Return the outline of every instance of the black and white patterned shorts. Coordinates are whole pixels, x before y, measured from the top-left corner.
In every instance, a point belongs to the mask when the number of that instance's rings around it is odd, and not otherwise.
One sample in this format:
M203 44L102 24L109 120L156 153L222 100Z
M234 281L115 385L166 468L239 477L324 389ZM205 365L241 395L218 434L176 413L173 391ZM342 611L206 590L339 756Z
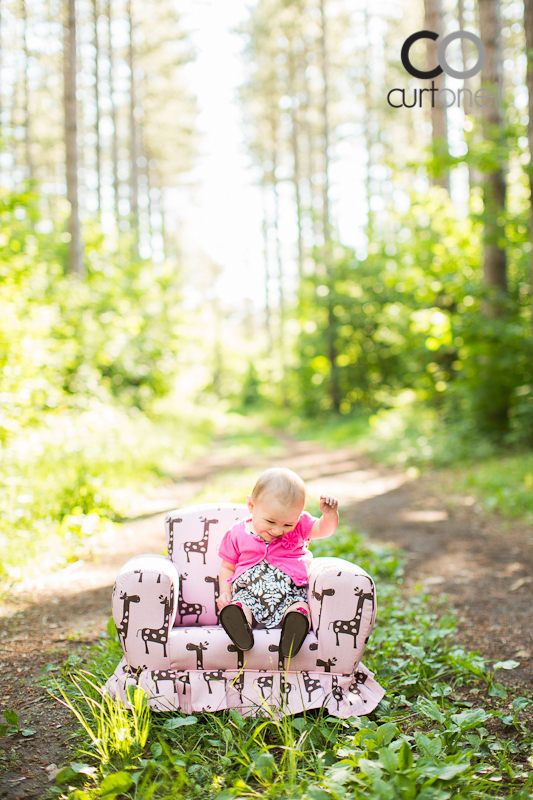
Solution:
M264 560L249 569L237 578L232 585L232 602L238 601L248 606L251 610L256 621L263 624L267 629L279 626L287 609L296 602L308 602L308 586L297 586L287 574L264 559Z

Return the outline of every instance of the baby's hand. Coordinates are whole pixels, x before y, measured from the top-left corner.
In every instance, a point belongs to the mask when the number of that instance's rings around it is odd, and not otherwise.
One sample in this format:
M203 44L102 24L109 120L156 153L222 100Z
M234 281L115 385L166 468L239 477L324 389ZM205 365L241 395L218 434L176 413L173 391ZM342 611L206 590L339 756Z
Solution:
M232 602L232 596L230 592L223 592L219 597L217 601L217 605L219 611L226 606Z
M322 495L324 496L320 496L320 502L319 504L320 512L325 516L331 515L337 513L338 501L335 497L331 496L326 496Z

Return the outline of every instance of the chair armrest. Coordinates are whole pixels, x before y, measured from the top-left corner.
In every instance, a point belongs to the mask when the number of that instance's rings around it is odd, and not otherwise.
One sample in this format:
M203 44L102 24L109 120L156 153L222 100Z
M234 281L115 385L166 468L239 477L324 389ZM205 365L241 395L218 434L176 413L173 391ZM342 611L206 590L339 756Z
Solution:
M121 645L130 668L159 669L168 669L170 665L168 642L170 632L175 618L179 593L179 575L176 567L167 557L158 555L141 555L132 558L122 567L117 576L112 597L113 617Z
M356 671L375 623L377 604L374 582L367 572L357 565L343 558L314 558L309 577L309 603L311 611L312 628L316 635L318 644L317 654L328 672L334 664L334 671L348 674Z

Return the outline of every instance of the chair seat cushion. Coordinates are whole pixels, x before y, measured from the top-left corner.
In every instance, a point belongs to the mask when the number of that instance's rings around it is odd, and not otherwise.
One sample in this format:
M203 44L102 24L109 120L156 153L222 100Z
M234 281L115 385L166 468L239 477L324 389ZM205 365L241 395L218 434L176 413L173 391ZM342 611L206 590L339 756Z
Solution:
M244 668L254 670L283 671L288 668L299 670L318 670L329 671L335 662L328 663L320 658L316 636L312 631L308 634L299 653L291 660L283 658L279 651L281 628L263 629L253 629L254 645L249 651L242 651L237 648L221 625L209 626L174 627L169 635L169 652L171 668L177 670L236 670Z

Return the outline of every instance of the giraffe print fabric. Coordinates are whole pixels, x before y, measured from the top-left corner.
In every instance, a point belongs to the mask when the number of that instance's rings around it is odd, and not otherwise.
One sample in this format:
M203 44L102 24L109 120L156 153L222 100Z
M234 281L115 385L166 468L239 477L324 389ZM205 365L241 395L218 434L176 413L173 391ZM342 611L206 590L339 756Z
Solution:
M290 660L279 653L280 628L254 629L255 646L245 653L237 649L219 623L216 601L220 593L218 546L227 529L247 514L246 505L206 504L177 510L166 517L169 557L145 554L131 559L118 574L113 593L113 615L124 656L105 685L109 694L127 704L127 686L138 685L147 693L150 706L161 711L181 710L187 713L235 708L245 716L265 713L266 706L278 717L323 705L334 716L345 717L370 713L385 693L361 660L377 616L375 588L371 577L356 565L340 558L314 558L309 577L308 595L312 627L298 655Z

